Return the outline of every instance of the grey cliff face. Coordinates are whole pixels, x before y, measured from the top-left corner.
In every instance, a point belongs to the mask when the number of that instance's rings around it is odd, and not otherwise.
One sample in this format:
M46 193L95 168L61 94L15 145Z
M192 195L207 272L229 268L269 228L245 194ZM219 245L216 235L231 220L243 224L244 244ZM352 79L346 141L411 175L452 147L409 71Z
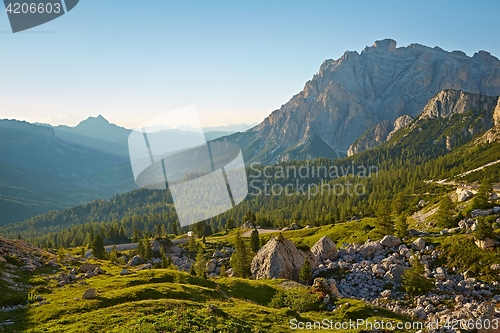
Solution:
M348 51L340 59L324 61L316 75L306 83L304 89L279 109L275 111L260 124L235 140L248 144L249 140L241 140L246 135L252 135L251 146L245 153L248 161L256 156L269 162L282 161L285 155L289 158L319 157L312 153L306 156L300 148L305 146L313 140L321 140L335 155L342 156L346 154L350 146L368 130L385 121L378 130L375 140L385 141L390 132L396 127L394 123L399 117L406 115L415 118L421 113L427 103L438 93L443 90L451 89L492 96L500 96L500 60L483 50L470 57L459 51L447 52L437 47L432 48L417 44L396 48L395 40L385 39L365 48L362 52Z

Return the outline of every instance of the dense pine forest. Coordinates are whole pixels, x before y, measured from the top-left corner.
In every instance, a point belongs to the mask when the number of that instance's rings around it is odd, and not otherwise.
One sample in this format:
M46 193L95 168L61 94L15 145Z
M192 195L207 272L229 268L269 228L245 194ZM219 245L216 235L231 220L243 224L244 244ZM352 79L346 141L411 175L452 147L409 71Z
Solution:
M252 220L259 226L280 228L293 224L317 226L376 215L378 207L386 201L398 198L404 211L409 215L420 200L432 201L448 189L429 180L448 179L497 159L500 154L499 145L484 143L476 144L472 141L449 152L444 145L436 144L427 150L427 145L410 145L423 136L416 137L402 130L389 142L381 146L350 157L335 160L321 159L310 161L296 161L268 166L253 164L247 167L249 193L246 200L230 211L198 224L184 228L179 225L170 192L143 189L115 196L108 201L99 200L61 211L53 211L13 225L9 225L0 229L2 235L30 240L43 247L69 247L89 245L95 234L100 234L106 244L135 242L145 235L157 235L178 234L188 228L193 229L200 235L208 235L225 230L227 222L239 226L247 220ZM461 182L495 181L496 165L460 178Z

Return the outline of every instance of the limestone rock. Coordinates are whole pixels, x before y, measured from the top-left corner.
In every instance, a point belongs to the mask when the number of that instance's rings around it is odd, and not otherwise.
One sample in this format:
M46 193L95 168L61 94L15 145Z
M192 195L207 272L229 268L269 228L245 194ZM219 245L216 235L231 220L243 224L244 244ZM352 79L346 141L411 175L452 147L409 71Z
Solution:
M486 238L482 240L475 240L475 244L480 248L483 249L492 248L495 246L496 242L496 240L488 238Z
M327 259L336 260L338 252L337 247L333 241L329 237L323 236L312 246L311 251L319 262Z
M272 238L261 248L253 259L251 265L251 272L254 279L262 279L285 278L297 281L299 280L299 274L305 258L305 253L298 250L291 241L281 236L277 236ZM315 262L311 262L311 266L315 267Z
M86 290L82 297L82 299L95 299L97 296L95 289L91 288Z
M420 238L419 238L412 242L411 247L415 250L423 250L425 247L426 243L424 239Z
M99 266L94 264L86 263L80 267L78 271L81 273L86 273L90 271L95 271Z
M135 256L131 258L127 264L127 266L137 266L143 264L144 264L144 261L139 255L135 255Z
M368 130L385 120L394 123L399 117L407 115L416 119L431 99L443 90L452 89L492 96L500 96L500 80L494 79L500 77L500 61L495 57L482 52L470 57L461 52L450 52L417 44L397 48L394 40L376 41L373 46L365 48L362 52L348 51L338 60L325 60L319 70L305 85L304 89L275 111L260 124L244 133L237 133L227 138L234 143L245 142L245 147L253 147L244 153L247 161L259 155L261 162L285 161L300 158L333 157L346 155L348 148ZM304 148L311 144L322 147L321 153L314 153ZM452 110L458 110L466 105L463 99ZM430 114L442 114L437 104ZM446 98L438 101L446 102ZM500 116L496 116L497 122Z
M392 248L395 247L399 247L400 243L401 245L401 240L398 238L394 236L390 235L386 235L380 240L380 244L386 247Z

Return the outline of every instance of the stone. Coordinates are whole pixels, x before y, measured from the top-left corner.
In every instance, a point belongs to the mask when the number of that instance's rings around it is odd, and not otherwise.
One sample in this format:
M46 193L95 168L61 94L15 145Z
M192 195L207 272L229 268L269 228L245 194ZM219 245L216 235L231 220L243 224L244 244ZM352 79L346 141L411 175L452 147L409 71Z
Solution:
M369 258L373 256L376 252L382 250L382 245L378 242L367 240L360 248L359 253L365 258Z
M144 261L139 255L135 255L135 256L131 258L127 264L127 266L137 266L143 264L144 264Z
M415 250L423 250L425 247L426 243L424 239L420 238L417 239L411 243L411 247Z
M392 295L392 291L390 290L386 290L388 289L384 290L381 294L381 297L388 298L390 298Z
M316 267L313 254L309 250L309 254L298 250L292 242L280 235L272 238L260 249L253 259L251 265L251 273L254 279L262 279L285 278L298 281L300 270L306 258L309 260L312 268Z
M244 222L241 226L241 229L255 229L255 224L252 222L247 220L248 221Z
M97 267L94 271L94 272L96 275L101 274L105 274L106 272L99 267Z
M131 273L127 270L125 269L124 269L120 272L120 275L127 275Z
M86 290L82 297L82 299L95 299L97 296L95 289L91 288Z
M490 269L495 270L500 270L500 264L492 264L490 267Z
M95 269L99 267L98 265L87 263L86 263L81 266L80 267L78 271L81 273L86 273L90 271L95 271Z
M334 260L337 259L338 252L337 247L333 241L329 237L323 236L311 247L311 251L319 262L328 259Z
M97 274L93 271L87 271L89 272L85 273L84 277L86 278L90 278L96 276Z
M473 193L467 189L461 188L460 187L456 189L457 199L459 202L463 202L467 200L473 196Z
M398 238L394 236L390 235L386 235L380 240L380 244L386 247L393 248L397 247L401 244L401 240Z
M488 238L486 238L482 240L475 240L475 243L479 248L484 249L492 248L495 246L496 242L496 240Z

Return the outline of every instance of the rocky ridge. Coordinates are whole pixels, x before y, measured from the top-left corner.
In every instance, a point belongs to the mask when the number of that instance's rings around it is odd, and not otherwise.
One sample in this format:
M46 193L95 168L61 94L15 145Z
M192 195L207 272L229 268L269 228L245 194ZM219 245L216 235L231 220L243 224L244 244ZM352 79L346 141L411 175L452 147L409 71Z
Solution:
M417 117L432 98L441 91L451 89L492 96L500 96L500 60L485 51L480 51L471 57L460 51L447 52L438 47L432 48L417 44L411 44L406 47L396 47L395 40L385 39L365 48L362 52L348 51L338 60L326 60L321 66L318 73L306 83L304 89L279 109L275 111L260 124L247 132L228 136L229 140L241 144L247 162L255 160L270 162L322 156L344 156L350 146L367 131L383 121L389 121L392 125L400 116L407 115L413 118ZM321 151L313 149L321 145Z

